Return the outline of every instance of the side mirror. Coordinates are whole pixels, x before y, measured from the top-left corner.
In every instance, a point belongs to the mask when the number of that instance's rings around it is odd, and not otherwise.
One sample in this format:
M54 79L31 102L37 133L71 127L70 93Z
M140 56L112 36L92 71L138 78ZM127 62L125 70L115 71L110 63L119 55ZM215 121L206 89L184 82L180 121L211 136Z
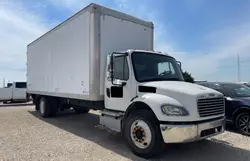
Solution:
M180 69L182 70L181 63L180 61L176 61Z
M109 69L109 73L111 81L111 82L113 85L124 86L126 85L126 82L123 82L119 80L116 80L114 77L114 56L115 54L119 55L123 56L121 55L128 56L128 53L112 53L110 57L110 63L109 67L108 71Z

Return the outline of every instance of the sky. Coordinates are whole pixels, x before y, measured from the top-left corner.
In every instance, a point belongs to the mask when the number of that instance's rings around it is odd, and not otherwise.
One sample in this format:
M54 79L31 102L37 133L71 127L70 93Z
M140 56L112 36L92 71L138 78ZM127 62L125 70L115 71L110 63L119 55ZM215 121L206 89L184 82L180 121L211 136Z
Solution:
M196 80L221 81L238 81L237 55L239 55L240 73L240 81L250 81L250 0L244 0L237 1L233 0L156 0L158 1L148 0L95 0L92 1L86 0L0 0L0 85L5 77L5 81L26 81L26 49L28 44L63 21L71 16L92 2L135 16L141 19L153 22L155 27L154 34L154 49L165 52L182 62L182 67L184 71L189 71Z

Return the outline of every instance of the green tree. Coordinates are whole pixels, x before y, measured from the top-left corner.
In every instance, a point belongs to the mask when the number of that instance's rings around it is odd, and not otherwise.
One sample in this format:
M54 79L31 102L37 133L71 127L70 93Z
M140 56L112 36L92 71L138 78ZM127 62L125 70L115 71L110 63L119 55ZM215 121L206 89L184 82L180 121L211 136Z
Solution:
M186 82L194 83L194 79L191 74L192 73L190 73L186 71L184 72L182 72L184 79Z

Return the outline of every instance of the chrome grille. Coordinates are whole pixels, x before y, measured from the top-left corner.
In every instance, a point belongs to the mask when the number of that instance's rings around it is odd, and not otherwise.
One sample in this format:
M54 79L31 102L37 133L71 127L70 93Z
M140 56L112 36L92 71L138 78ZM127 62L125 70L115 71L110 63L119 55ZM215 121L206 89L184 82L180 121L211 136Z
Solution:
M206 98L198 99L197 103L198 107L198 110L200 117L205 117L217 115L220 115L224 113L224 99L223 97L221 98Z

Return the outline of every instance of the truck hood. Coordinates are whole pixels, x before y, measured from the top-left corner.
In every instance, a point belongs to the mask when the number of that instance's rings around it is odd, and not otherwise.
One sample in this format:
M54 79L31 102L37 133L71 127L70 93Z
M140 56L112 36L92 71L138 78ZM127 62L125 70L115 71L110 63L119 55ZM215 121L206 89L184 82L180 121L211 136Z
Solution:
M153 82L149 82L141 84L141 85L150 87L154 87L158 90L155 91L163 91L168 92L165 94L170 94L171 92L188 95L199 96L203 96L209 94L217 96L222 96L222 94L212 89L206 87L191 83L179 81L157 81Z
M205 117L200 117L199 114L197 104L197 100L199 99L224 97L221 93L209 88L201 86L196 84L179 81L157 81L153 82L149 82L141 83L140 86L145 87L154 87L152 88L144 88L141 93L149 92L167 96L177 101L190 112L188 117L172 117L174 118L167 117L172 121L186 121L203 120L215 118L219 116L219 117L224 115L216 115Z

